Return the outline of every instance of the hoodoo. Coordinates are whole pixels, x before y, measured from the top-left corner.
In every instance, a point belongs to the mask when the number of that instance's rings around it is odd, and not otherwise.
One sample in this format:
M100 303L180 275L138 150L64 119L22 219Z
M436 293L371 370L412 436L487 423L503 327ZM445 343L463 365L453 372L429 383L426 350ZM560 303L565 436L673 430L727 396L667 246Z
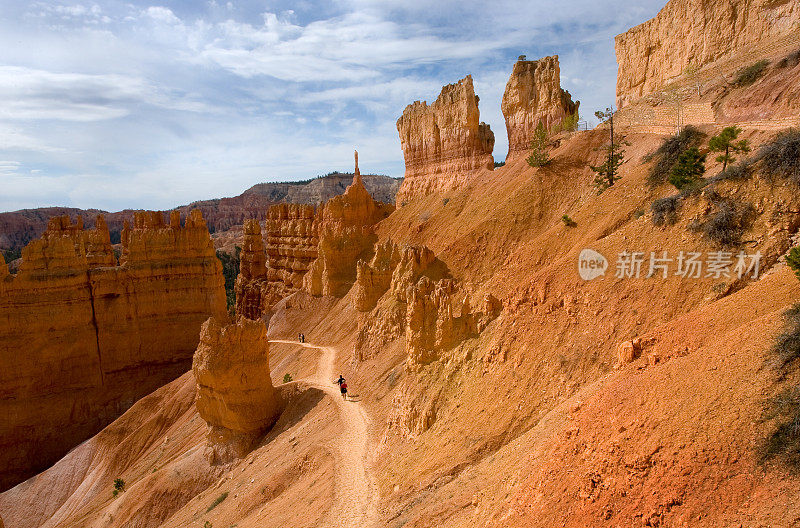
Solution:
M505 118L509 144L509 156L529 150L536 129L541 123L547 132L561 125L564 119L577 113L580 102L573 102L568 91L562 89L560 85L560 68L557 54L534 61L521 59L516 62L506 86L502 101L501 108Z
M438 191L462 187L476 171L493 168L492 152L495 140L489 125L481 122L478 106L479 98L475 95L472 77L469 75L456 83L443 87L439 96L430 106L424 101L417 101L407 106L398 120L397 125L405 161L405 178L398 192L396 200L398 204Z
M356 167L354 179L343 195L332 198L321 209L319 224L319 247L318 256L311 266L304 278L304 290L316 296L326 295L342 297L356 281L356 265L359 260L368 260L373 250L373 246L377 238L374 231L374 225L388 216L395 209L392 205L374 201L364 186L358 168L358 156L356 151L355 156Z
M206 455L212 464L224 463L244 455L260 437L275 421L279 413L278 399L270 378L268 341L264 324L241 317L234 322L212 317L203 324L200 336L200 342L193 359L192 369L196 380L197 390L196 406L200 416L209 424Z

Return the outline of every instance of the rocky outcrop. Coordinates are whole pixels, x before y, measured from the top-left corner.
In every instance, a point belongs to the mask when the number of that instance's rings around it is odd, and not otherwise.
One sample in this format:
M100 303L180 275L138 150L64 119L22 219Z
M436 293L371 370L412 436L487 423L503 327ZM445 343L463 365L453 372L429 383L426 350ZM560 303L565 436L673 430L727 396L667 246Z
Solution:
M101 429L133 404L136 400L184 372L197 345L199 327L208 316L225 314L225 295L220 263L215 255L205 222L199 212L190 213L182 227L179 215L173 214L168 225L160 213L140 212L135 215L133 226L124 226L119 265L109 240L109 232L102 217L97 219L95 228L87 230L65 217L51 219L47 232L24 248L18 274L0 279L0 415L5 417L0 423L0 489L14 484L58 459L70 448Z
M192 369L197 385L196 406L199 414L208 424L208 430L206 456L212 464L226 463L245 455L252 447L275 422L280 410L279 399L271 382L269 364L269 352L265 324L240 317L233 324L225 318L219 319L211 317L202 326L199 345L193 357Z
M751 0L670 0L656 17L615 37L615 47L618 66L617 89L617 105L622 107L643 96L655 92L682 75L688 67L698 68L727 57L749 46L771 41L797 31L800 20L800 5L795 1Z
M489 294L485 297L479 309L473 311L469 303L469 298L464 292L458 292L456 284L451 278L435 282L424 276L417 283L409 288L407 294L406 345L408 367L413 368L438 359L440 352L451 348L464 339L479 335L487 325L500 314L501 307L499 301Z
M509 156L520 151L528 151L536 129L541 122L546 131L550 131L560 126L565 117L578 113L579 102L573 102L569 93L560 87L560 69L558 55L545 57L535 61L519 60L515 63L512 73L507 83L503 97L501 107L506 123L509 145Z
M366 190L361 179L358 167L358 158L356 152L356 169L353 183L343 195L335 197L322 206L319 213L319 239L318 254L304 278L303 289L315 296L329 295L338 297L345 296L356 280L358 260L370 260L376 238L374 231L375 224L389 215L394 208L392 205L375 202Z
M269 290L267 276L267 259L260 224L257 220L250 219L245 221L243 242L240 255L240 270L235 282L236 314L254 320L259 319L270 307Z
M458 82L445 86L436 100L430 106L424 101L417 101L407 106L398 120L397 125L405 162L405 178L398 192L396 202L400 204L436 191L458 188L464 185L474 173L480 170L493 168L493 157L494 135L487 124L480 122L478 103L479 99L475 94L471 75Z

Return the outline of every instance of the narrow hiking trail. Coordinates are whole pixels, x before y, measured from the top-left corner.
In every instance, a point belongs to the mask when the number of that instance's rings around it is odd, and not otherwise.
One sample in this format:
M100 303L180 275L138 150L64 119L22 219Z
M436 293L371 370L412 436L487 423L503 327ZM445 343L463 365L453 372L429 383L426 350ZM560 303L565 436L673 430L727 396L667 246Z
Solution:
M317 349L321 352L315 376L302 380L327 393L337 405L342 423L341 435L332 442L336 453L336 471L334 504L327 516L326 526L367 528L377 525L377 490L372 477L370 457L372 452L369 435L369 417L363 406L357 402L343 400L338 389L334 382L334 366L337 352L336 348L287 340L270 340L270 343L281 343Z

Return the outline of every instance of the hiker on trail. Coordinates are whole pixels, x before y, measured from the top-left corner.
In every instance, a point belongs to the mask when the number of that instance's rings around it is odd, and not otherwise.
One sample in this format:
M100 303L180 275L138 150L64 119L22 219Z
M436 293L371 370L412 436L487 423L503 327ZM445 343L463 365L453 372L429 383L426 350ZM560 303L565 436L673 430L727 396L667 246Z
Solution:
M305 343L305 338L304 334L301 334L301 343Z
M340 387L340 389L343 399L347 400L347 385L345 380L341 374L340 373L339 379L335 381Z

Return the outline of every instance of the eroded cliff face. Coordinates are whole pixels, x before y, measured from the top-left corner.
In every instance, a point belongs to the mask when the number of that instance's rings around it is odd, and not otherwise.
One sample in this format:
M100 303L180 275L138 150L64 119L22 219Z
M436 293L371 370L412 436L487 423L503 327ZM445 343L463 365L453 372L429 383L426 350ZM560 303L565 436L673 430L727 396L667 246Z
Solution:
M429 106L425 101L417 101L407 106L398 120L397 125L405 161L405 178L397 194L396 203L400 204L436 191L462 187L477 170L493 168L493 157L494 135L487 124L480 122L478 103L479 99L475 94L471 75L458 82L445 86L434 103Z
M550 131L559 126L567 116L578 113L579 102L573 102L569 93L560 87L560 69L558 55L546 57L535 61L520 60L516 62L504 92L501 107L506 122L509 144L509 156L529 149L536 129L541 122L546 131Z
M225 463L245 455L269 427L273 425L280 412L279 400L270 378L268 342L264 323L240 317L233 323L226 319L211 318L203 323L198 347L194 355L192 367L197 387L196 407L200 415L208 424L207 444L205 455L211 464Z
M374 231L375 224L387 217L394 209L393 205L376 202L372 198L361 181L356 153L356 173L353 183L344 194L333 198L321 207L319 215L319 239L318 254L304 278L303 289L315 296L323 295L341 297L345 295L356 281L358 260L366 260L370 258L377 238Z
M303 278L318 255L319 238L317 217L313 205L281 204L270 208L267 224L268 280L272 284L279 299L297 291L302 287Z
M109 240L109 232L102 217L98 218L95 229L84 230L81 221L73 225L66 216L51 219L47 232L23 249L23 261L16 276L9 276L4 266L0 266L0 318L0 415L6 417L0 424L0 488L5 488L52 463L72 447L112 421L139 398L181 374L187 368L197 343L200 324L211 315L225 315L225 295L220 263L216 258L203 217L196 211L189 214L183 227L176 213L166 225L162 213L136 212L133 227L124 226L119 266Z
M617 36L615 40L616 57L619 69L617 80L617 105L622 107L643 96L654 92L680 76L690 67L697 68L724 58L749 46L772 41L797 31L800 23L800 4L794 1L749 0L670 0L656 17Z
M245 220L243 242L240 257L240 271L235 284L236 314L252 319L258 319L268 310L270 305L268 280L267 279L267 259L260 224L257 219Z

